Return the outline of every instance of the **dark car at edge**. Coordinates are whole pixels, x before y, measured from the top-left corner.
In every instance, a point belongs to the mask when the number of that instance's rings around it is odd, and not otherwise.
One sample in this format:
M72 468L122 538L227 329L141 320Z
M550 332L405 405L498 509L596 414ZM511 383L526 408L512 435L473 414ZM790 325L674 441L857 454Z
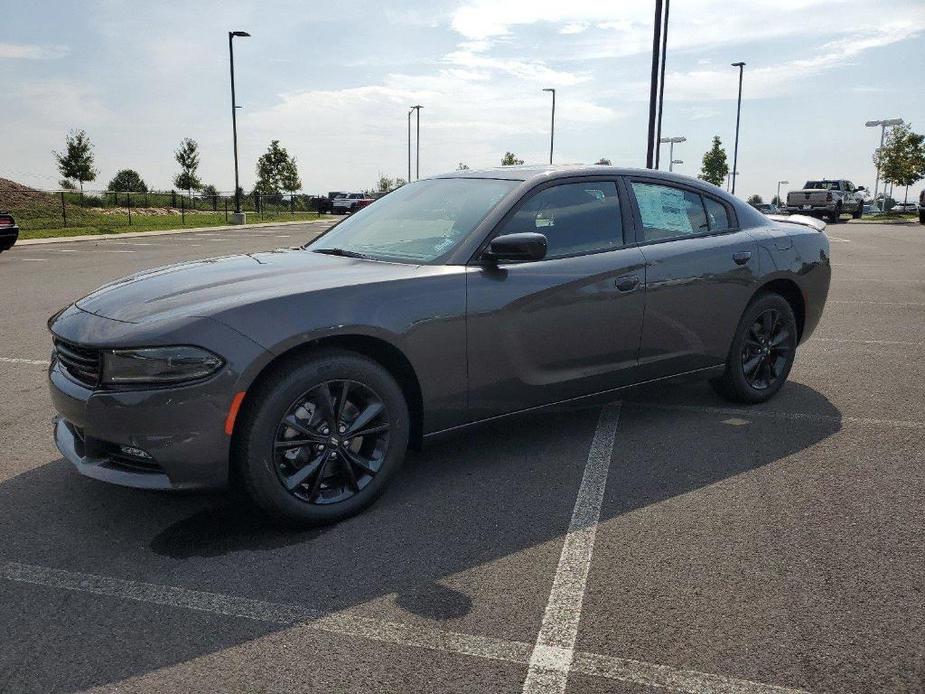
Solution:
M408 447L418 447L428 438L498 417L601 394L679 374L700 373L726 398L750 404L773 397L787 378L799 346L820 321L830 282L829 246L820 221L768 217L714 186L675 174L647 170L577 167L519 167L457 172L408 184L351 216L304 247L189 262L145 271L105 285L49 319L54 348L49 372L57 446L82 474L112 483L152 489L208 488L240 483L265 512L293 525L328 522L354 514L377 498L398 469Z

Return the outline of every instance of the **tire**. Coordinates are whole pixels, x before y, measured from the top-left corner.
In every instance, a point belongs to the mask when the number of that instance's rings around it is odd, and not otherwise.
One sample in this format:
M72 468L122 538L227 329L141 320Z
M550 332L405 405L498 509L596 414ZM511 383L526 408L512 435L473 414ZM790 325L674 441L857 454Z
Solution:
M852 215L853 219L861 219L863 216L863 203L859 202L857 209Z
M830 223L833 224L838 224L840 221L840 217L842 210L840 205L836 207L834 212L829 215Z
M247 494L265 513L284 524L301 527L332 523L356 514L378 498L401 465L409 442L409 413L401 388L387 370L371 359L345 350L322 350L305 359L284 361L249 394L239 429L234 434L233 461ZM350 431L356 425L356 432L369 432L350 438ZM345 423L337 432L330 428L338 422Z
M737 328L727 359L724 373L721 377L711 382L715 390L722 396L734 402L753 404L766 401L775 395L785 382L793 365L797 344L797 330L795 318L790 304L780 295L772 293L762 293L755 297L743 313ZM766 331L771 339L766 339Z
M925 210L920 210L918 214L919 219L919 223L925 225Z

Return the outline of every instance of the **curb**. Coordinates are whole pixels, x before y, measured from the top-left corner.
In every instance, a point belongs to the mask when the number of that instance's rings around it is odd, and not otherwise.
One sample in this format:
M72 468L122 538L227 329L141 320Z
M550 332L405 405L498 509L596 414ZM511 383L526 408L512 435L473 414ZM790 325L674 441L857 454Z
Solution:
M331 220L323 218L315 220L273 222L239 225L227 225L165 230L159 230L105 234L95 234L72 236L67 236L33 239L24 239L17 241L14 247L33 245L90 241L101 241L111 239L134 238L171 235L199 232L239 230L258 228L324 223Z

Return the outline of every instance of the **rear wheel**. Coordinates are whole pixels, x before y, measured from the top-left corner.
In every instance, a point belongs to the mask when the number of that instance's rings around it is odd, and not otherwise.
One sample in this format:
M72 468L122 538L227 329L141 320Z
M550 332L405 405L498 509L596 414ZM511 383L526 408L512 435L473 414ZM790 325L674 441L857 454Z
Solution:
M863 216L863 202L859 201L856 210L853 215L853 219L861 219Z
M840 221L840 216L842 212L842 208L839 204L835 209L834 212L829 215L830 223L833 224L838 224Z
M920 224L921 224L925 225L925 210L920 210L918 214Z
M257 387L247 408L236 443L235 458L247 493L268 515L293 525L314 525L340 520L361 511L380 495L402 463L408 442L409 422L408 410L400 387L384 368L366 357L346 351L324 351L303 363L285 362Z
M793 312L788 302L778 294L763 294L756 297L744 312L736 331L723 375L713 382L714 388L723 396L736 402L757 403L768 400L782 387L788 376L794 360L797 343L797 330Z

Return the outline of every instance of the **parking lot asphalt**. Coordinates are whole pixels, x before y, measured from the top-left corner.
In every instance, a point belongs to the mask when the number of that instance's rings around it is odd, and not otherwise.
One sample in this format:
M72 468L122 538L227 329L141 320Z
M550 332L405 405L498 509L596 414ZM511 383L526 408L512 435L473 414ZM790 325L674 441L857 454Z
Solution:
M114 487L80 477L54 449L45 376L50 344L44 322L53 312L104 282L134 271L180 260L302 244L321 227L308 225L18 247L0 256L0 396L0 691L637 692L925 692L925 279L925 227L831 226L833 281L824 318L813 338L800 348L790 381L773 401L756 407L733 406L715 396L704 382L686 378L624 391L612 403L558 408L499 421L437 442L410 456L390 490L366 513L337 525L298 533L269 526L238 493L161 494Z

